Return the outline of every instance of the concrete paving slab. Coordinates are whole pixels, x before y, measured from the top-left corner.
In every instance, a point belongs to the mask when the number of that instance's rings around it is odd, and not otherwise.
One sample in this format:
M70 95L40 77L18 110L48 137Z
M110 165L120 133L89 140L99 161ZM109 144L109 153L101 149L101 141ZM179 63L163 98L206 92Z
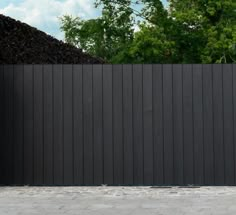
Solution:
M136 215L153 215L208 215L212 214L217 215L236 215L236 187L209 187L187 188L170 187L166 188L136 187L108 187L104 186L100 187L26 187L0 187L0 215L66 215Z

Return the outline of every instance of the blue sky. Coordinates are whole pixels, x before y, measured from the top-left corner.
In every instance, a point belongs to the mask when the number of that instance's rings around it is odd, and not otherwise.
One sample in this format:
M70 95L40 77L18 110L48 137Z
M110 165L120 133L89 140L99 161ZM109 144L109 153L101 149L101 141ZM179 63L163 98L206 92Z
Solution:
M99 16L99 9L95 9L93 5L94 0L0 0L0 13L14 18L29 24L41 30L46 32L59 39L63 39L63 34L64 33L60 32L58 18L60 16L67 14L79 16L85 19L87 19ZM166 0L163 0L164 4L166 4Z

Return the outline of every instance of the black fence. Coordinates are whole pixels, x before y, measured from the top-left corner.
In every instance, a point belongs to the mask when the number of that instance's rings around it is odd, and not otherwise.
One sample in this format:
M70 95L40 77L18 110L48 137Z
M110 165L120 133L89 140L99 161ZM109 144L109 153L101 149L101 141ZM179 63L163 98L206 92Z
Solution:
M211 185L236 185L236 177L236 65L229 65L0 65L0 72L1 102L0 109L1 125L0 154L0 184L17 185L98 185L102 184L117 185L184 185L188 184Z

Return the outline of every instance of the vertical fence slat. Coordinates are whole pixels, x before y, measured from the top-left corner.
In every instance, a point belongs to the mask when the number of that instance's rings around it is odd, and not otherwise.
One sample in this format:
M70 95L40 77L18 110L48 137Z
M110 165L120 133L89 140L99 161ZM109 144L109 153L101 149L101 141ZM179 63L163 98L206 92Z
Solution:
M134 149L134 184L139 185L144 183L143 176L144 176L143 157L143 147L144 149L143 140L143 95L142 97L143 91L143 76L142 65L133 65L133 129L134 135L133 133Z
M173 121L174 149L174 180L176 184L180 184L180 185L184 183L183 160L183 96L182 69L182 65L173 65L173 117Z
M28 65L24 66L24 159L24 183L27 184L33 184L33 66L31 65Z
M132 109L133 111L132 90L132 65L123 65L123 130L124 140L123 138L124 144L124 184L132 184L133 182L133 116Z
M9 151L8 147L9 141L9 129L10 125L9 120L9 76L7 71L8 69L6 65L4 67L4 125L5 129L4 130L4 137L5 141L3 141L3 152L4 150L3 157L3 182L4 184L8 184L9 176L9 169L10 169L8 161L8 156L7 152Z
M72 65L64 65L63 68L64 73L63 71L64 78L63 76L64 85L63 87L64 93L63 97L64 101L64 184L67 185L72 185L73 183L73 166L74 168L73 157L74 144L73 137L73 86L73 73L72 69L73 69Z
M24 90L23 92L24 86L23 87L24 79L24 69L23 65L15 65L14 68L14 122L14 154L13 152L14 160L14 184L18 185L22 185L23 183L23 168L24 164L23 161L24 161L23 157L24 137Z
M223 77L221 65L213 65L213 117L213 121L214 123L213 128L214 140L213 138L214 144L214 152L215 180L216 185L219 185L224 184L224 150L223 129L224 126L223 121L223 114L224 116L223 109Z
M44 90L43 88L44 94L44 127L44 183L47 184L53 184L53 82L52 65L44 65L43 72L43 76Z
M6 137L6 106L5 108L6 102L6 98L5 94L6 88L4 73L4 65L0 65L0 79L1 83L0 88L1 103L0 108L0 114L1 135L0 148L1 146L0 161L0 175L1 173L0 180L0 184L5 184L6 180L5 173L6 164L5 159L5 155Z
M93 112L93 104L92 97L93 99L92 92L93 85L92 80L92 65L83 65L83 100L84 120L83 119L84 126L84 177L84 183L87 185L92 185L93 183Z
M204 184L204 166L203 147L204 147L203 142L203 106L202 102L203 98L202 87L202 65L193 65L193 127L194 153L194 183L199 185Z
M235 167L234 171L235 175L234 174L235 179L234 183L236 184L236 157L235 159L236 153L236 141L235 143L236 139L236 64L233 64L233 111L234 117L233 115L234 122L233 126L234 132L234 158L235 158L234 160L235 164L234 162L234 169Z
M153 98L152 91L153 88L152 83L152 65L144 65L143 68L143 126L144 134L143 132L144 146L144 183L148 185L149 184L153 184L153 134L152 129L153 119L152 121L153 113L152 115L153 111L152 96Z
M34 96L34 184L38 185L43 184L43 66L41 65L34 65L34 90L33 88Z
M64 88L63 86L64 92L64 97L63 95L64 101L64 152L64 184L69 185L73 184L73 169L74 165L73 161L74 157L73 156L74 146L73 131L74 133L73 126L73 69L72 71L73 67L72 65L65 65L63 66L64 74Z
M159 185L164 183L164 156L163 151L164 153L163 134L163 76L162 65L153 65L153 128L154 156L154 184L159 184Z
M194 182L194 168L193 139L193 107L192 86L192 65L183 65L183 107L184 139L184 183L187 184L193 184Z
M6 66L7 65L3 66L3 80L4 78L3 85L4 90L3 93L3 102L4 100L3 107L3 113L4 111L3 118L4 125L3 130L3 140L1 145L2 149L1 150L3 153L1 158L2 160L2 173L1 171L2 177L2 182L3 184L7 184L8 176L7 171L8 167L7 158L7 147L9 140L8 130L9 124L9 118L8 120L9 112L8 106L9 104L9 99L8 94L9 90L8 77L8 73L6 73Z
M3 184L4 182L3 178L4 168L4 162L3 158L4 152L4 141L5 141L4 137L5 133L4 130L5 126L4 113L5 100L4 95L4 66L2 65L0 65L0 99L1 103L0 108L0 139L1 137L0 145L1 149L0 154L0 184Z
M101 185L103 182L103 118L102 120L103 112L103 102L102 104L103 99L102 90L103 90L102 85L102 65L93 65L93 117L94 129L93 133L94 137L94 182L95 185Z
M122 102L122 65L114 65L113 68L113 126L114 124L113 131L114 151L114 184L119 185L120 183L120 185L124 183L123 181L124 163L124 156L123 149L124 151L123 142L123 114L122 109L123 111Z
M164 129L164 180L164 184L173 184L173 132L173 125L172 121L173 117L172 96L172 65L163 65L163 114L164 114L163 118L164 122L163 121Z
M107 184L112 184L113 182L113 129L112 104L112 65L104 65L103 68L103 129L104 153L104 183Z
M234 153L234 149L233 128L233 99L233 94L232 96L233 91L233 87L232 82L233 78L232 73L232 65L228 65L230 64L224 66L223 79L223 107L224 113L223 111L224 120L223 118L224 128L224 137L225 157L225 184L229 185L233 185L234 183Z
M208 185L213 184L214 184L214 153L213 132L213 102L212 97L213 93L212 88L213 90L213 86L212 79L213 81L211 65L203 65L203 95L204 93L203 100L203 109L204 119L203 117L204 125L204 162L205 160L204 184Z
M74 65L73 70L73 99L74 125L74 149L73 153L74 159L74 184L77 185L81 185L84 183L83 180L83 164L84 166L83 157L83 74L82 65Z
M62 75L63 77L62 65L54 65L53 68L53 79L54 77L53 84L53 102L54 106L53 113L54 114L53 121L53 126L54 130L53 131L54 135L53 139L54 139L53 147L54 155L53 159L54 167L53 166L54 184L57 185L62 185L63 183L63 131L63 102L62 98L63 92L63 82Z
M5 72L8 73L8 81L7 79L8 87L8 123L7 123L9 127L8 128L8 143L6 152L7 158L8 168L7 173L8 183L11 184L13 183L14 162L13 152L14 148L14 108L14 66L12 65L7 65L6 68Z
M12 184L13 182L13 167L14 169L13 160L14 160L13 153L14 145L13 141L14 141L13 137L14 133L13 134L14 120L13 110L14 100L13 101L14 93L14 88L13 83L14 73L13 75L14 70L13 65L7 65L4 67L4 71L5 91L5 106L6 128L5 132L6 132L7 141L5 143L5 149L4 153L5 161L5 169L6 183L8 184Z

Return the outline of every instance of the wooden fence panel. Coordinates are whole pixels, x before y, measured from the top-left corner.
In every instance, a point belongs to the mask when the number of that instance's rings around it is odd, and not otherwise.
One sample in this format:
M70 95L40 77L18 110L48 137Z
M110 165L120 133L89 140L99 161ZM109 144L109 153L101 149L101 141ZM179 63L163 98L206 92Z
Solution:
M23 83L24 93L23 97L24 111L23 113L24 117L24 124L23 128L24 136L23 150L24 158L23 156L24 164L24 170L23 168L24 176L24 183L27 184L33 184L33 155L34 157L33 150L33 136L34 132L33 127L34 115L33 94L33 83L34 85L33 78L34 74L32 65L27 65L25 66L24 67L24 85Z
M173 148L173 100L173 80L172 65L163 65L163 114L164 144L164 150L163 154L164 158L164 181L163 183L168 185L174 183L173 178L173 172L174 168L173 155L174 155Z
M0 108L0 139L1 137L0 146L1 147L0 154L0 176L1 174L0 180L0 184L4 184L4 158L3 160L4 153L5 135L5 120L4 118L5 110L4 106L5 107L4 88L5 88L4 81L4 66L2 65L0 65L0 99L1 103Z
M186 183L193 184L194 182L194 155L193 150L194 152L193 143L193 80L192 65L183 65L183 119L184 135L183 139L184 147L184 182Z
M22 65L20 66L14 67L14 148L13 152L14 160L14 184L19 185L17 184L22 184L24 183L23 174L24 158L23 160L24 152L23 148L24 146L24 105L23 101L24 95L24 66ZM43 176L42 171L39 177ZM42 135L40 139L43 139ZM42 106L42 103L39 105ZM39 170L34 170L37 171L41 171ZM37 161L35 164L37 165Z
M53 168L54 183L55 185L59 185L64 183L63 176L64 172L63 155L63 145L64 141L63 136L63 69L62 65L54 65L53 68L53 105L54 103L53 111L54 115L53 120L53 130L54 136L53 149L54 153L53 162L54 163ZM82 83L82 81L80 82L74 77L78 82L78 84ZM76 93L79 97L80 93L80 92ZM75 98L75 104L77 104L77 100ZM79 178L83 178L81 174ZM82 185L82 181L80 181L81 183ZM77 117L77 115L74 116Z
M124 184L133 184L133 89L133 74L132 65L123 65L123 128L124 134L123 132L124 137L123 141L124 147Z
M93 159L93 152L94 154L93 147L93 113L92 115L93 109L93 102L92 97L93 99L92 90L93 86L92 79L93 74L92 71L92 65L86 65L84 66L83 67L83 107L84 113L83 111L84 117L83 123L84 129L83 127L84 133L84 184L87 184L85 185L93 184L93 170L94 166ZM66 144L64 141L64 145Z
M103 183L103 89L102 80L103 82L102 75L102 65L94 65L93 68L93 117L94 129L93 128L94 141L94 184L98 185Z
M0 184L11 185L99 185L103 184L116 185L235 185L236 181L236 147L235 143L236 133L235 125L236 121L236 68L235 64L227 65L167 65L0 65L0 117L1 127Z
M203 184L204 182L204 152L203 147L204 149L203 140L203 100L202 79L202 65L193 65L193 118L193 133L194 155L194 183L197 184Z
M153 65L153 132L154 156L153 160L154 164L153 163L154 170L153 175L154 173L154 184L163 184L164 182L164 151L163 122L163 112L164 114L163 105L163 74L162 65Z
M134 150L134 184L138 185L144 183L144 164L143 160L144 156L144 149L143 128L143 76L142 65L133 65L133 118L133 132Z
M114 155L113 148L113 111L112 102L113 100L112 95L112 91L113 85L112 78L113 74L112 69L112 65L104 65L103 70L103 127L104 131L103 129L104 153L104 183L107 184L113 184L113 173L114 175L113 168L113 153Z
M214 117L213 110L213 78L212 65L203 65L203 116L204 126L203 124L204 132L204 140L203 138L204 146L204 167L205 165L204 172L204 184L208 185L210 184L214 184L215 182L214 177L215 173L214 154L214 147L213 128L214 130L213 123L214 123L213 118Z
M225 183L231 185L233 185L235 180L234 179L235 175L234 170L234 132L233 111L233 84L232 79L233 81L232 65L227 65L224 67L224 71L222 71L223 79L223 113L224 119L223 126L224 140L223 138L224 143L225 159Z
M122 89L123 83L123 76L122 65L114 65L113 68L113 121L113 131L114 161L114 184L123 184L124 182L124 155L123 134L123 87Z
M152 69L152 65L144 65L143 70L143 130L144 150L143 148L144 158L143 156L144 162L144 184L153 184L153 151L154 153L153 146L153 119L152 121L153 115L153 105L152 92L153 88L152 84L152 77L153 73Z
M223 130L224 126L223 119L224 114L223 111L223 75L221 66L213 65L212 70L213 68L213 78L212 76L213 82L213 114L214 122L213 127L214 137L214 158L215 162L214 166L216 166L219 168L215 168L215 182L217 185L224 184L225 177L224 172L225 172L224 159L224 150L225 152L224 146L224 142L223 138L224 138Z
M44 65L43 72L43 95L44 97L43 104L44 120L43 118L44 126L44 136L43 134L44 142L44 184L49 184L49 185L53 184L53 132L53 76L52 65ZM64 122L64 126L66 124L65 120ZM69 141L67 144L71 144Z
M84 153L83 148L84 150L83 139L83 70L82 65L74 65L73 68L73 129L74 147L73 151L74 163L74 184L76 185L83 184L84 168L84 163L83 159ZM94 132L94 137L99 141L98 137L97 137ZM99 165L99 162L96 163ZM99 113L99 108L98 111ZM98 151L97 154L99 153Z
M43 157L44 159L44 147L43 142L44 144L43 132L44 134L43 111L44 109L42 103L43 105L43 97L44 99L43 92L43 66L41 65L35 65L34 68L34 87L33 91L34 105L34 142L33 146L34 150L34 180L34 184L43 184L44 182L43 174L44 166L43 167L44 162Z
M74 141L73 132L74 132L73 128L74 124L73 121L74 117L73 112L73 69L72 65L64 65L63 69L68 72L63 73L64 75L63 79L64 83L63 89L64 93L63 95L64 103L64 183L67 184L73 184L73 178L74 174L73 172L74 164L73 160L74 156L73 150L74 152Z
M176 184L180 184L184 183L184 153L183 148L184 150L183 139L184 130L183 127L183 80L182 65L174 65L175 69L173 72L173 117L174 147L174 180Z

